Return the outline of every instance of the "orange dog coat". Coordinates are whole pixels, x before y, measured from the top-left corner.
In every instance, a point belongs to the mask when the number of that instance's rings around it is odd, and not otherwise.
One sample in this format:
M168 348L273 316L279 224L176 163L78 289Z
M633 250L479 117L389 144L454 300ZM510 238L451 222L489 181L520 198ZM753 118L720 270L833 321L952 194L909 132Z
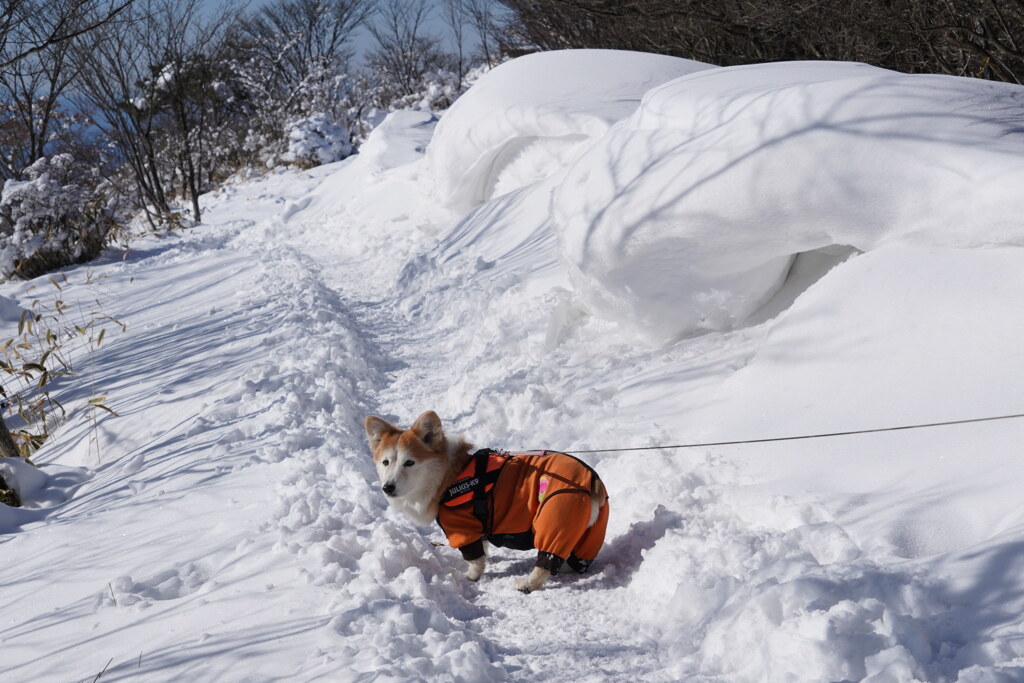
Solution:
M483 556L484 539L497 546L524 550L534 548L539 551L537 565L556 573L562 562L568 560L572 568L582 572L596 556L603 542L607 524L609 508L607 500L599 509L597 520L588 528L592 511L591 494L598 479L597 474L585 464L573 457L559 452L545 451L501 453L486 449L476 452L442 498L437 520L453 548L459 549L468 561Z

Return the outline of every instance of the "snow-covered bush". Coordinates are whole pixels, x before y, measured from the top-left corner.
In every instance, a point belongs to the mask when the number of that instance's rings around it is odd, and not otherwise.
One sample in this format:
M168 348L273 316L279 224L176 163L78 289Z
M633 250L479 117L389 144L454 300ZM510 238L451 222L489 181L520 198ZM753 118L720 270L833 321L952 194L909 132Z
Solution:
M468 71L461 79L454 71L442 69L425 72L408 94L397 95L398 89L394 84L388 82L386 73L374 72L369 79L368 99L380 107L392 110L410 109L420 111L437 111L447 109L483 75L494 67L482 64Z
M59 154L49 158L40 158L24 172L25 180L7 180L0 192L0 279L14 276L31 277L67 264L80 262L94 257L101 251L114 224L103 208L103 196L85 185L81 177L83 170L76 166L74 158L69 154Z
M329 163L343 159L351 154L352 148L348 129L331 119L326 113L319 112L294 121L289 125L286 133L287 143L287 150L282 158L286 161L301 165L311 166Z
M352 79L344 100L349 103L346 114L352 142L360 146L368 137L372 130L384 120L390 112L405 110L435 112L447 109L483 75L494 66L482 64L469 70L460 80L453 71L441 70L425 73L412 93L396 97L394 87L381 80L382 73L374 71L358 73Z
M393 100L390 105L391 110L408 109L423 111L431 111L447 109L468 86L461 82L455 72L441 70L424 74L415 92Z

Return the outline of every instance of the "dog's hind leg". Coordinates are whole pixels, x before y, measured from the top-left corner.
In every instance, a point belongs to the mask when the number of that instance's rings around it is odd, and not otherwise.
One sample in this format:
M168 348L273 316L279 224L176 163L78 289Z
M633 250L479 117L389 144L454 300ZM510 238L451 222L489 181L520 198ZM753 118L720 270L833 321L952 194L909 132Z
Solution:
M551 575L556 574L587 531L591 513L591 500L588 493L577 491L567 491L554 494L545 501L533 524L535 546L538 551L536 566L526 578L516 581L515 586L518 590L528 593L541 587Z
M547 580L551 576L551 572L540 567L535 566L531 573L525 577L516 579L514 583L516 590L527 594L540 588Z
M603 544L607 527L609 515L609 504L607 500L598 508L596 519L584 533L568 558L566 563L575 571L582 574L587 571L591 563L595 559Z

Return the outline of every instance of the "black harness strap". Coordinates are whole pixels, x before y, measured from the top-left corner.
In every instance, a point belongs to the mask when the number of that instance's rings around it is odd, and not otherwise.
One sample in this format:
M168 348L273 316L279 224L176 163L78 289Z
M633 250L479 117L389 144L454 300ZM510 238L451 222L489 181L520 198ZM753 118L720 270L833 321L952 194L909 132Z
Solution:
M481 449L474 454L475 462L475 476L477 483L473 490L473 514L481 523L484 537L488 536L491 532L491 522L488 501L488 493L485 481L489 456L495 451L488 449Z
M496 546L524 550L534 548L534 539L532 529L517 533L493 534L493 490L507 462L516 455L485 448L474 453L458 479L451 484L441 499L441 506L451 509L458 508L469 508L476 520L480 523L482 539L462 548L464 556L467 560L477 559L483 552L481 540L485 539ZM444 525L439 511L438 522L444 531Z

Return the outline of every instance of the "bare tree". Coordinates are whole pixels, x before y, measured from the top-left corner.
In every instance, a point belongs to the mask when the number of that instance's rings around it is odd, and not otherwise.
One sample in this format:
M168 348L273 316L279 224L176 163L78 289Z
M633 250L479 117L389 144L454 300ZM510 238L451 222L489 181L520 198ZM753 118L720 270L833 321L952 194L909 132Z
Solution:
M492 66L498 62L499 58L495 37L500 31L499 13L494 0L460 0L468 16L470 24L476 32L480 56L487 65Z
M723 65L782 60L817 59L860 61L907 72L942 72L1024 83L1024 0L862 0L854 11L846 0L498 0L508 14L497 37L505 51L591 47L627 49L676 55Z
M313 82L343 72L353 53L351 42L353 33L365 23L373 8L373 0L278 0L262 7L258 12L239 21L231 38L235 50L243 56L241 61L248 64L241 71L248 87L264 98L271 98L287 111L303 114L301 100Z
M108 25L94 31L74 52L80 71L76 96L83 107L99 111L93 122L117 148L122 161L131 171L131 179L148 217L164 221L172 219L171 199L178 193L190 201L195 221L201 218L198 196L208 187L208 124L216 74L211 56L218 48L224 27L230 24L230 7L223 9L223 15L201 22L200 0L140 0L130 11L127 25L115 27Z
M458 79L458 86L461 88L466 69L465 46L464 47L465 30L469 23L469 13L466 0L444 0L442 7L442 15L444 20L451 32L456 51L456 72Z
M448 60L441 48L439 39L427 33L425 24L429 16L430 6L426 0L388 0L379 10L369 29L377 44L369 55L370 68L378 82L384 99L396 99L414 94L428 72L446 67ZM383 107L389 103L381 101Z
M16 178L31 164L44 156L56 137L67 134L68 123L76 117L61 109L61 100L76 75L76 68L68 56L74 41L99 28L117 21L135 0L0 0L0 178Z
M95 124L118 151L123 164L131 170L131 179L146 215L152 222L154 214L160 220L168 220L172 214L164 179L157 162L157 131L156 118L151 104L155 95L155 81L151 77L146 46L139 41L138 30L115 31L105 28L93 32L92 40L75 50L81 74L76 96L81 108L101 112L95 119ZM143 17L133 13L133 18L141 22Z
M57 43L14 62L0 72L0 151L0 178L18 178L24 169L43 156L50 144L59 133L54 124L61 120L66 124L71 117L60 110L59 101L77 73L67 59L71 41Z
M920 35L926 38L938 61L943 62L950 73L987 78L1015 83L1024 84L1024 0L937 0L932 11L925 16L918 14L916 26Z
M0 69L5 69L30 56L71 40L112 22L136 1L134 0L51 0L45 3L34 0L1 0L0 5Z
M217 98L213 88L217 75L211 55L216 53L232 11L231 7L223 8L221 16L205 21L199 21L199 0L160 0L153 8L153 16L163 28L158 34L151 57L151 68L156 87L149 105L162 120L164 132L161 148L173 162L181 188L181 194L191 201L194 220L201 221L199 196L207 187L209 160L207 140L212 106Z

